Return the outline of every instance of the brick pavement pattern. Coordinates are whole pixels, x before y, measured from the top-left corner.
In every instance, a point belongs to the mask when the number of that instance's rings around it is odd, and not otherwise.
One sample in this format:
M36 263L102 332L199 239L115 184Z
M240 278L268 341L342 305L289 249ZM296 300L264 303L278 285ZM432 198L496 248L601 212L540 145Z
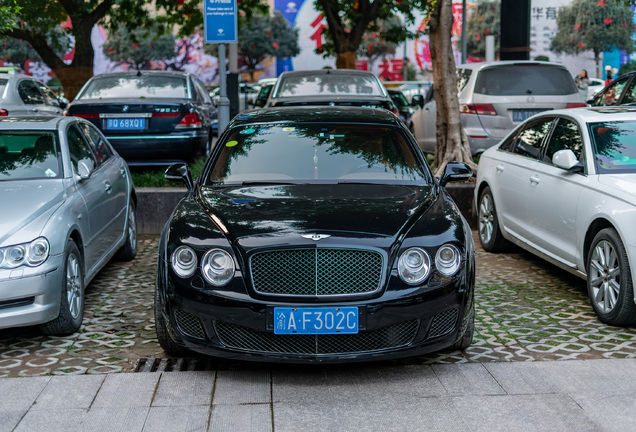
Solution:
M476 332L472 345L463 352L451 351L389 362L402 365L515 361L636 358L636 329L606 326L597 319L587 298L585 281L560 270L529 254L518 250L505 254L488 254L477 243ZM0 330L0 377L100 374L132 371L142 358L166 358L155 337L152 300L156 270L157 236L144 236L140 238L138 257L132 262L113 262L107 265L88 287L85 319L80 331L68 337L42 336L36 327ZM269 366L234 362L230 365L221 361L211 366L217 369L258 370Z

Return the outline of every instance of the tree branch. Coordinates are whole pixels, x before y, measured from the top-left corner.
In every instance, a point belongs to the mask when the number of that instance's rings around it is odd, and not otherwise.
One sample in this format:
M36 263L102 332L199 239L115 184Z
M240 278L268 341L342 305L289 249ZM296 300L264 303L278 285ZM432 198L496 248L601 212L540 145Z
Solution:
M51 69L60 68L67 66L57 55L48 44L45 37L40 33L18 28L13 28L0 32L0 36L4 36L12 38L25 40L33 47L43 60Z

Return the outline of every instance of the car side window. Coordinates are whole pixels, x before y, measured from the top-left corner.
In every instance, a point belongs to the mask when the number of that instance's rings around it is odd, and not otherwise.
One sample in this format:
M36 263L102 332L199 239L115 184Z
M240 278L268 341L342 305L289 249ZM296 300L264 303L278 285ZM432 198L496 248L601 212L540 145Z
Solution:
M22 80L18 85L18 92L20 97L25 104L44 104L44 99L36 84L30 80Z
M626 104L632 104L636 103L636 79L632 79L631 81L625 90L624 95L621 101L621 105Z
M458 93L460 93L464 88L468 82L470 77L472 73L472 69L457 69L457 85Z
M96 128L89 124L83 123L79 123L78 126L85 136L89 145L96 157L98 167L113 155L105 140Z
M542 118L529 122L515 137L508 150L512 153L533 159L539 159L543 142L546 136L549 132L554 120L551 116L547 118Z
M50 88L42 84L40 84L39 87L40 90L44 96L45 103L50 106L54 106L59 108L59 102L57 98Z
M196 89L200 96L199 96L201 100L204 104L211 104L212 102L208 93L205 89L204 85L195 77L193 77L193 81Z
M70 157L75 173L78 173L78 162L83 159L90 159L97 167L97 162L85 139L78 129L74 126L71 126L67 132L67 138Z
M577 159L581 160L581 154L583 150L583 141L577 123L571 120L563 118L559 118L546 149L546 152L543 159L546 162L551 164L554 153L560 150L568 149L573 151Z
M624 79L619 81L615 81L604 91L598 94L594 99L591 105L594 106L602 106L615 105L619 102L619 98L623 89L628 82L629 78Z

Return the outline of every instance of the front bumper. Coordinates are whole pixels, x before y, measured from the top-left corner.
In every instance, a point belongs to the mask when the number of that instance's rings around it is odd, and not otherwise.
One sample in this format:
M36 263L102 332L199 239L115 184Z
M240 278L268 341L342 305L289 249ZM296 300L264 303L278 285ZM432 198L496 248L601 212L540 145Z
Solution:
M55 319L59 314L62 288L65 282L63 255L49 257L42 267L33 269L3 270L0 274L0 329L4 328L19 327L42 324Z
M166 317L186 348L193 351L213 356L235 359L272 362L309 363L329 363L353 361L367 361L415 356L441 350L452 346L460 336L460 325L466 313L468 300L474 294L470 276L462 274L445 280L435 287L423 286L403 292L387 291L380 297L358 301L323 303L303 303L299 302L258 300L246 295L222 296L179 285L180 281L168 280ZM360 332L353 335L278 335L273 332L273 312L275 306L300 307L358 306Z

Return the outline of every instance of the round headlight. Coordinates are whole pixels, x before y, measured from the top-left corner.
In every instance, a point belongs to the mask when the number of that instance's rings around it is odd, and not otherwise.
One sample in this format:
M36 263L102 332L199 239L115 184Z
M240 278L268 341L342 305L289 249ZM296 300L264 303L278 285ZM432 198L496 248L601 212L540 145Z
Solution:
M6 266L9 268L14 268L20 266L23 262L26 255L26 249L25 245L19 245L15 246L9 247L6 253L5 260Z
M412 284L417 284L422 282L429 274L431 266L431 261L427 252L419 248L410 248L401 255L398 261L398 272L400 277L405 283Z
M186 278L192 276L196 270L197 264L197 257L195 252L188 246L182 245L177 248L173 253L171 259L172 268L177 275L182 278Z
M446 276L452 276L459 270L461 262L461 257L457 247L447 244L439 248L435 257L435 265L439 272Z
M44 238L40 237L29 244L26 253L26 261L28 265L33 266L37 266L41 264L48 258L50 249L48 241Z
M219 249L212 249L205 254L202 260L201 267L204 278L211 284L215 286L223 286L230 282L234 275L235 269L234 262L231 255L226 251Z

